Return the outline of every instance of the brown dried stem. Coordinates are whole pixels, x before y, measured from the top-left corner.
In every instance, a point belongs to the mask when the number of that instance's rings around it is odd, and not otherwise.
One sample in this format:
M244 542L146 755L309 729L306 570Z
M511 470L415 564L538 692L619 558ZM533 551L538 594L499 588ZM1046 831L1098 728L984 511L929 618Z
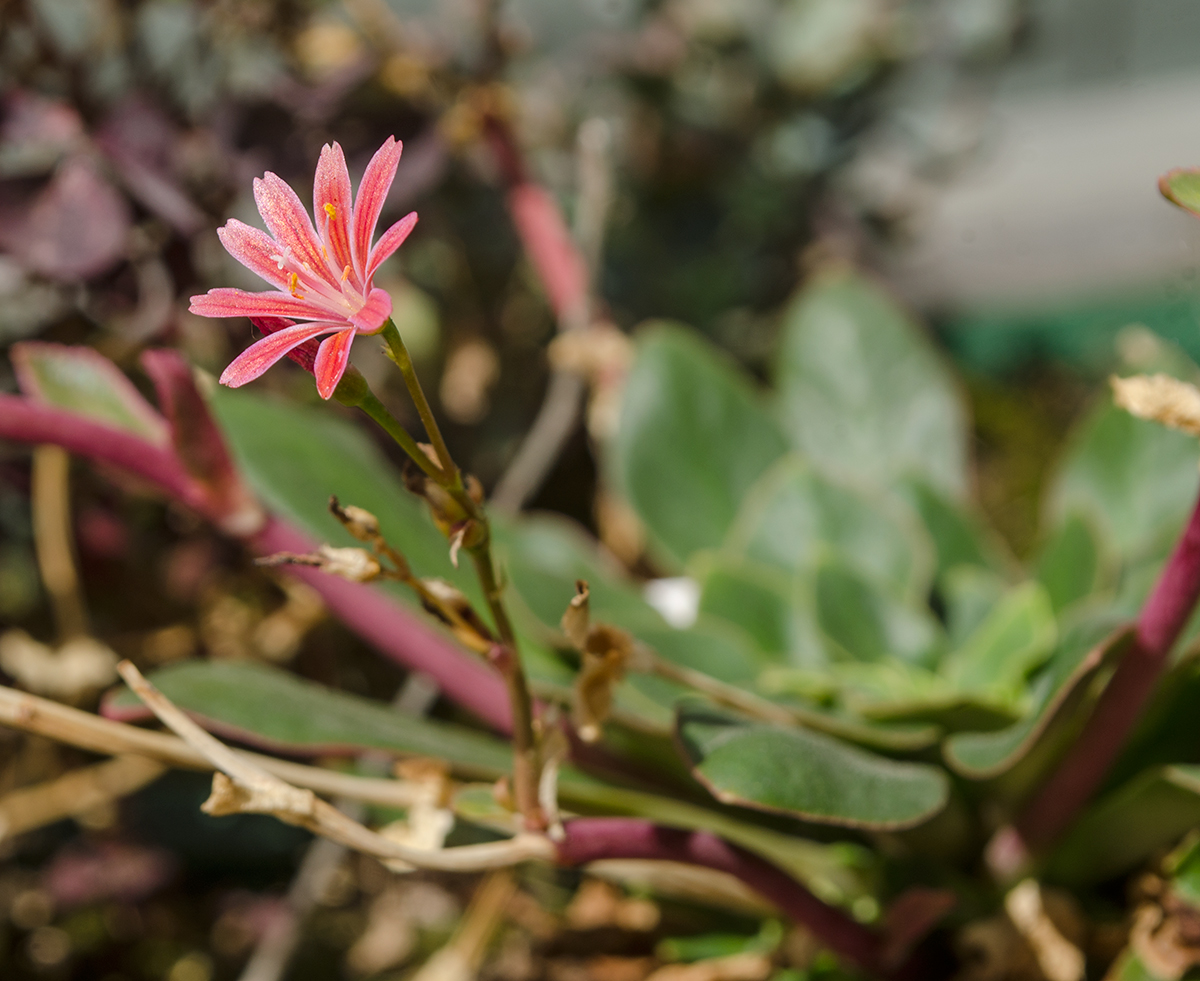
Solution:
M371 831L310 791L290 785L216 739L191 720L140 674L136 667L126 660L118 668L123 678L160 720L220 771L214 776L213 793L203 806L204 811L217 816L235 813L267 813L387 862L397 861L420 868L447 871L472 871L504 867L533 859L553 860L557 853L552 843L541 835L523 834L501 842L432 851L411 848Z
M8 687L0 686L0 724L41 735L96 753L117 755L134 754L151 758L175 767L209 771L215 767L204 755L178 737L110 720ZM407 808L417 799L417 790L410 784L396 780L361 777L242 751L242 756L264 770L295 785L323 794L344 797L388 807Z

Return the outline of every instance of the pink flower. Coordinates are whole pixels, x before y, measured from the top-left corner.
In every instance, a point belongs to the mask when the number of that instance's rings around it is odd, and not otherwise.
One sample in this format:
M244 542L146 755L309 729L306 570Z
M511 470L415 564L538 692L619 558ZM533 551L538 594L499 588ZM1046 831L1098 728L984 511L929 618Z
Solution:
M390 136L370 161L354 200L343 152L337 142L323 147L314 182L315 228L295 191L270 171L254 182L255 201L270 234L232 219L217 232L228 253L277 289L259 293L221 287L191 298L190 312L207 317L293 318L302 322L277 328L245 350L224 371L219 382L236 388L257 378L280 359L321 335L330 335L320 342L311 366L321 398L330 399L348 364L351 345L355 335L378 333L390 317L392 304L387 292L373 287L372 279L380 264L396 251L417 223L415 211L388 228L373 247L371 243L382 207L396 173L402 145Z

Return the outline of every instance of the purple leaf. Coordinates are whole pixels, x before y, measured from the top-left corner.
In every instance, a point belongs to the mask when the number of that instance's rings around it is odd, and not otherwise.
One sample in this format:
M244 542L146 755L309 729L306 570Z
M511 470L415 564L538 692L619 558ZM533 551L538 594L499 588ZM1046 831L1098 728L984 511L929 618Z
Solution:
M98 174L92 163L79 155L67 159L31 203L9 204L0 220L0 246L26 269L60 281L82 280L106 271L124 257L131 220L128 204L109 182Z

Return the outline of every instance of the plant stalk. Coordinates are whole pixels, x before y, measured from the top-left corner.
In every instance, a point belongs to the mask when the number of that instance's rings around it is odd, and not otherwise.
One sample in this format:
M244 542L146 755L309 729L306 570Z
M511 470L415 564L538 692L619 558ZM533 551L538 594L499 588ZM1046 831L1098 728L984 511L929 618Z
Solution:
M533 705L514 630L503 601L503 591L497 577L490 546L490 527L485 513L465 489L460 471L454 462L417 375L408 351L393 321L389 318L382 331L390 357L398 366L440 464L440 469L434 466L406 432L383 410L392 426L382 424L394 437L393 428L399 431L412 447L396 439L405 450L435 482L444 487L477 525L478 539L467 547L501 641L489 658L505 680L512 712L513 768L513 792L516 805L530 830L540 830L546 825L538 799L538 785L541 773L540 745L534 723Z
M423 472L436 482L441 483L445 480L443 473L420 448L414 439L392 415L373 393L369 392L357 404L369 417L385 430Z
M458 471L418 378L410 355L393 321L389 317L382 330L382 335L387 345L387 354L399 368L444 475L438 482L447 485L457 482Z
M1139 721L1144 708L1168 662L1170 652L1200 597L1200 504L1199 500L1179 541L1138 617L1135 637L1124 654L1078 739L1015 823L1027 848L1045 848L1062 834L1100 786Z

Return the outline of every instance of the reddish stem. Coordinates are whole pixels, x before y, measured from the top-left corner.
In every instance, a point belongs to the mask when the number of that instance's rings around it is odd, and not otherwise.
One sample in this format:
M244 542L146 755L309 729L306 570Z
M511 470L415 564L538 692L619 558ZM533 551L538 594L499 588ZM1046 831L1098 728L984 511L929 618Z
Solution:
M832 950L867 971L881 972L882 939L878 934L841 911L825 904L783 871L763 859L710 833L667 828L637 818L581 818L566 823L564 839L557 844L560 863L574 866L601 859L657 859L699 865L733 875L770 901L796 922L805 926Z
M1148 700L1168 662L1168 656L1200 597L1200 500L1140 614L1134 640L1126 650L1078 739L1016 823L1026 847L1036 849L1049 845L1062 834L1099 787L1133 731Z
M511 732L511 714L503 681L482 663L470 658L443 635L373 587L336 578L314 569L293 567L289 570L319 592L329 608L346 626L391 659L432 676L446 694L499 732ZM220 510L230 502L192 477L173 450L155 445L132 434L26 398L0 394L0 439L59 445L70 452L140 477L219 526L228 525L229 515ZM264 527L253 537L239 536L262 555L282 551L311 552L316 545L295 528L272 516Z
M31 444L50 443L97 462L111 465L155 484L169 495L210 518L216 517L208 513L206 495L201 487L194 482L171 449L155 445L135 435L88 419L75 413L41 404L26 398L0 394L0 438Z

